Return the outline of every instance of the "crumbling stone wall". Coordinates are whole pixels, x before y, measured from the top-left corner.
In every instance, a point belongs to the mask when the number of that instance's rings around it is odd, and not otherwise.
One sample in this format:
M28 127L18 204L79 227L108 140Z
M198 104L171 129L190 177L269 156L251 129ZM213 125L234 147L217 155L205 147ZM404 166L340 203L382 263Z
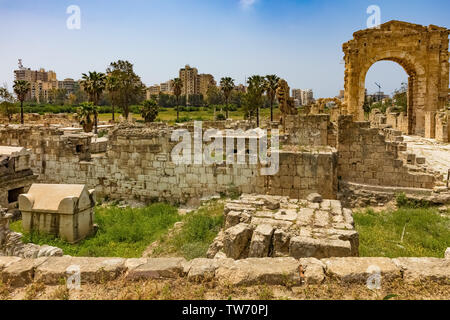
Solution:
M63 256L63 251L59 248L54 247L45 245L41 246L30 243L25 245L21 240L23 235L21 233L17 233L10 230L9 225L9 221L12 217L12 214L7 213L6 209L0 208L0 256L13 256L25 258L32 258L56 256Z
M386 137L380 129L376 128L370 128L370 122L352 122L352 116L340 116L338 123L338 140L337 147L339 155L338 166L338 178L348 181L366 184L403 187L432 189L435 185L435 177L431 174L419 172L411 172L399 157L399 147L404 148L404 145L396 141L386 141Z
M320 192L330 198L336 198L336 155L329 151L312 150L280 151L280 171L273 177L260 176L260 166L248 164L240 165L175 165L171 159L171 151L176 143L169 141L173 128L155 124L155 128L151 125L147 127L141 126L121 126L110 132L108 139L108 147L105 153L91 157L91 136L86 134L64 135L61 130L39 126L9 127L0 128L0 139L9 145L22 145L32 149L31 165L34 171L39 174L39 181L47 183L87 184L89 188L95 188L98 196L119 199L137 199L143 201L153 200L185 203L200 198L222 193L236 192L270 194L303 197L312 192Z
M335 146L334 140L335 136L332 123L330 121L330 115L324 114L313 114L309 115L288 115L285 119L285 133L287 136L286 144L298 146Z

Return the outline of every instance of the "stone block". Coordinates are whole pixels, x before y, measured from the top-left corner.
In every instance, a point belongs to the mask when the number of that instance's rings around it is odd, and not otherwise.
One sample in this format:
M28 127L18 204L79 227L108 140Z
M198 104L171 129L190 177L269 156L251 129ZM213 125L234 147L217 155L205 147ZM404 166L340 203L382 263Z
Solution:
M151 279L172 278L177 278L183 275L184 265L187 261L183 258L149 258L144 261L132 261L133 267L127 270L126 275L126 279L131 280Z
M73 270L79 270L81 283L100 283L104 281L113 280L117 278L125 269L125 259L121 258L99 258L77 257L63 256L65 257L50 257L36 269L35 276L35 280L51 285L59 284L73 274Z
M382 277L379 278L381 286L384 281L389 282L402 277L400 269L390 258L363 258L347 257L345 258L330 258L320 260L326 265L326 274L343 282L348 283L358 283L363 284L368 282L373 274L378 274Z
M254 230L250 244L249 252L248 257L267 257L269 253L270 245L272 241L272 237L274 232L273 226L265 224L260 225Z
M299 262L293 258L249 258L247 259L234 261L221 264L216 271L216 278L220 283L236 285L256 285L260 284L275 285L284 285L288 284L293 285L301 285L301 280L299 270Z
M227 257L234 259L238 259L246 255L248 251L250 240L252 236L253 231L250 225L241 223L224 231L224 251Z
M393 259L393 263L400 268L403 274L403 278L406 282L429 281L433 281L446 284L450 284L450 259L426 258L396 258L398 259Z
M323 258L332 257L342 257L351 256L351 245L349 241L337 240L316 239L305 237L298 236L291 238L289 251L291 256L295 258L301 258L314 257L319 259Z

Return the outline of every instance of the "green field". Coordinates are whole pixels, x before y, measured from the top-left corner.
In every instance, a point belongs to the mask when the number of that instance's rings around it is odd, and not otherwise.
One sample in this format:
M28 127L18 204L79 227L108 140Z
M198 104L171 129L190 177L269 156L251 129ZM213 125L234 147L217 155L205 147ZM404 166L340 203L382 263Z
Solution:
M360 256L367 257L387 257L391 258L400 257L436 257L443 258L446 248L450 246L450 215L445 216L441 216L436 208L401 208L394 211L385 211L377 213L370 209L360 212L354 214L355 225L360 237L360 244L359 248Z
M204 121L212 121L214 118L214 111L211 109L199 108L199 111L180 111L179 118L185 121L191 121L195 120ZM176 109L172 108L164 108L159 111L158 116L156 121L159 121L173 123L176 121L177 115ZM244 120L244 113L241 109L236 111L229 111L229 118L233 120ZM266 120L270 119L270 108L265 108L260 110L260 120ZM108 121L112 119L112 113L106 113L102 114L99 114L99 121ZM274 118L278 119L280 114L278 109L274 109ZM138 120L142 120L141 114L132 114L132 117ZM118 121L121 113L115 113L115 120ZM220 113L220 109L216 110L216 115ZM222 113L225 114L224 110Z

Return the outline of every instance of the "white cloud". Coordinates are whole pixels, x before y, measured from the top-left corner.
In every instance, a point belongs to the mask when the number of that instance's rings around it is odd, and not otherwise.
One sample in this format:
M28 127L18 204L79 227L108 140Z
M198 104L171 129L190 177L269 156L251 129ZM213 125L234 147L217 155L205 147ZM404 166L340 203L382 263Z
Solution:
M248 9L252 7L258 0L239 0L241 8L246 9Z

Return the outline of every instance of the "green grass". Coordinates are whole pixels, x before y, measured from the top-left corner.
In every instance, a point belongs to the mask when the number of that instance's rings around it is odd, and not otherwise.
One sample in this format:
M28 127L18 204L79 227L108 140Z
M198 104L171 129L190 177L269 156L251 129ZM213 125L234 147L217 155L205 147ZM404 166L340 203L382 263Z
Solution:
M217 235L223 225L224 220L223 211L223 204L216 201L214 201L192 213L190 213L183 218L184 225L180 231L174 235L169 237L161 237L159 246L154 251L154 255L156 256L169 253L175 255L182 256L188 260L201 257L205 257L209 246Z
M46 244L62 248L65 254L73 256L108 257L123 257L127 258L136 257L140 257L147 246L167 232L167 230L173 226L173 224L181 219L175 207L165 204L154 204L145 208L139 209L133 209L129 208L123 209L115 207L96 207L95 214L95 223L99 224L99 229L96 235L86 239L76 244L70 244L66 242L49 235L32 233L25 233L22 231L21 221L16 222L11 225L12 230L24 233L24 237L24 242L31 242L42 245Z
M400 257L437 257L442 258L447 247L450 247L450 218L441 216L435 208L401 208L395 211L385 211L377 213L370 209L360 212L354 214L356 228L360 236L360 244L359 248L360 256L365 257L387 257L391 258ZM403 229L404 233L402 242Z
M202 121L212 121L214 118L214 113L213 109L201 108L196 111L180 111L180 119L183 119L191 121L197 120ZM157 117L157 121L167 122L171 124L175 123L176 117L176 108L165 108L160 110ZM245 116L241 108L236 111L229 111L229 117L234 120L243 120ZM261 120L265 120L270 119L270 108L260 109L260 116ZM112 113L104 113L99 115L99 121L109 121L112 117ZM280 112L278 108L274 109L274 116L275 120L279 118ZM141 114L132 114L132 117L138 120L142 120ZM116 121L118 121L120 114L116 114ZM216 110L216 115L220 113L219 109Z

